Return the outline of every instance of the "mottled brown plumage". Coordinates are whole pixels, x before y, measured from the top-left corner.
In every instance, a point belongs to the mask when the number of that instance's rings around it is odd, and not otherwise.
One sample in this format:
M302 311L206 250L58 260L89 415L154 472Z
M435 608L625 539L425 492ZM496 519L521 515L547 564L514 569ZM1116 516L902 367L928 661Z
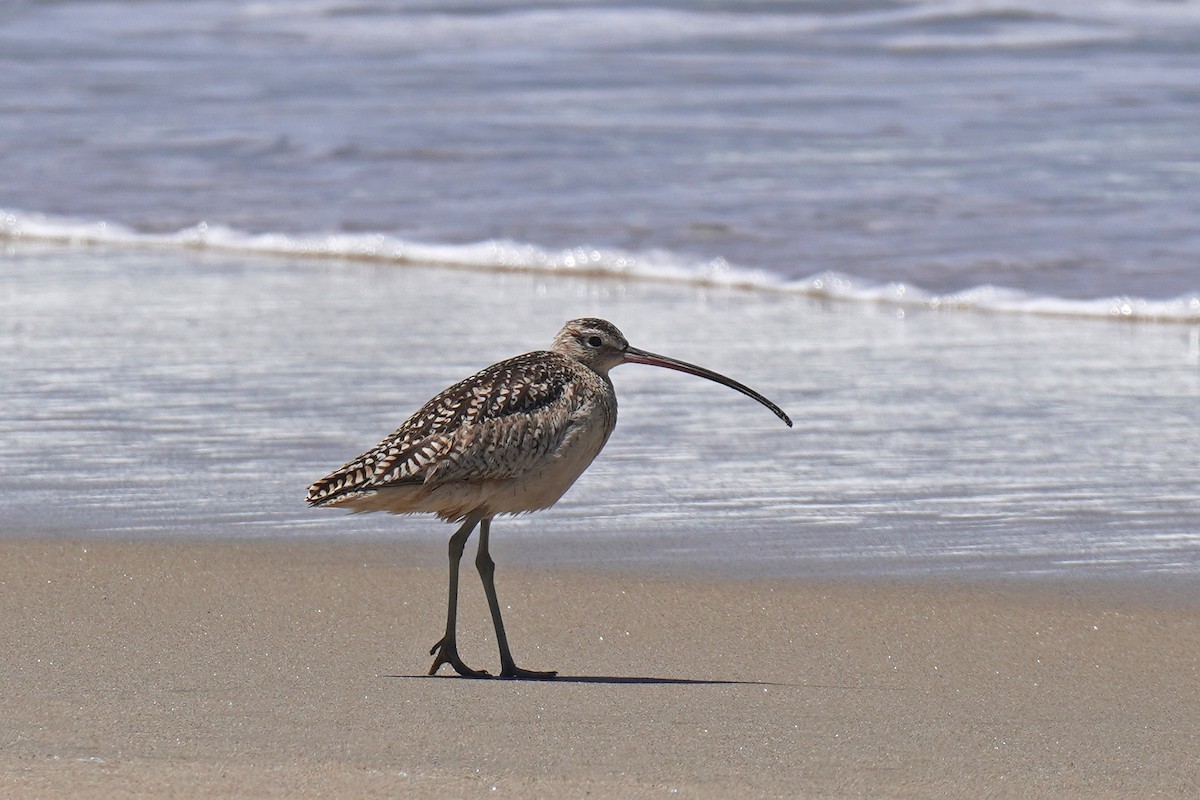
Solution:
M788 416L760 394L724 376L687 363L632 348L615 325L600 319L579 319L566 323L549 350L533 352L499 362L439 393L377 446L310 486L307 500L311 505L396 513L433 513L446 520L463 522L450 541L450 592L446 633L430 652L437 655L429 674L447 662L461 675L477 677L487 674L467 667L458 656L455 637L458 567L467 539L478 524L482 528L477 560L496 630L504 677L547 678L555 674L518 669L509 653L492 576L495 569L487 549L491 519L497 515L523 513L552 506L594 460L616 425L617 401L608 371L621 363L641 363L675 369L722 383L765 404L791 427Z
M553 351L537 351L502 361L437 394L383 442L310 487L308 502L320 506L341 505L357 510L383 510L395 513L431 512L446 520L459 521L475 510L487 516L532 511L552 505L570 484L561 486L562 492L528 492L512 484L516 479L528 485L530 476L555 467L575 466L574 448L585 439L592 439L591 457L578 467L577 477L603 445L616 422L616 397L607 375L596 372L573 359ZM589 437L585 429L592 426L603 435Z

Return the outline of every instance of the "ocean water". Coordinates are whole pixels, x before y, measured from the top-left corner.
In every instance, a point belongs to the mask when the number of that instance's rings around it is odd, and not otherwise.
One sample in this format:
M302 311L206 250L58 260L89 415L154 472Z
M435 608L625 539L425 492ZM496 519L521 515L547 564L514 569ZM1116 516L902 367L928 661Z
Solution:
M1200 3L1195 0L953 0L660 3L374 2L370 0L131 2L14 1L0 8L0 235L67 239L172 241L237 249L317 252L551 270L594 270L757 285L866 299L1060 313L1200 320L1200 49Z
M583 314L612 318L637 345L722 370L770 395L798 420L793 432L744 397L688 377L630 365L615 373L623 420L601 458L554 511L497 523L497 557L543 562L701 569L741 575L887 574L1196 577L1200 572L1200 257L1200 2L1186 0L688 3L350 2L17 2L0 8L0 530L131 536L379 535L429 539L439 555L446 531L435 521L308 511L301 502L306 484L377 441L434 392L497 359L546 345L564 319Z
M797 423L789 430L766 409L727 388L669 371L630 364L613 371L622 417L605 451L555 509L495 522L495 552L501 562L792 577L859 575L1200 578L1200 331L1196 326L914 309L744 290L613 279L183 251L21 244L9 246L0 303L0 372L6 381L0 435L0 531L131 537L382 536L426 542L431 563L440 564L451 527L434 519L307 509L302 500L308 484L374 444L438 390L505 356L546 346L565 318L600 314L617 322L635 345L709 366L744 381L780 404Z

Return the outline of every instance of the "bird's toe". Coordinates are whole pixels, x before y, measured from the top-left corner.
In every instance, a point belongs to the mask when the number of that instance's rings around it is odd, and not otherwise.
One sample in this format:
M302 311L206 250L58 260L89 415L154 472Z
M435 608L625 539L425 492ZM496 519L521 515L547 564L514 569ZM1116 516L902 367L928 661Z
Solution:
M435 659L429 670L428 675L433 676L444 663L450 665L459 676L471 678L486 678L492 676L485 670L476 670L467 666L458 655L455 643L444 638L436 643L430 650L431 655L435 655Z
M499 677L507 679L522 680L554 680L557 676L557 671L553 670L547 671L539 671L523 669L514 664L503 667Z

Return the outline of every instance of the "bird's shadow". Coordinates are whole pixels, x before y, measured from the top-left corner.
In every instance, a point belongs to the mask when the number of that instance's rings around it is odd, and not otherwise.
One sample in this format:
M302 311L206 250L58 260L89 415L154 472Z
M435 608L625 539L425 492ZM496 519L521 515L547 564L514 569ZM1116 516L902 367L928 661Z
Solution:
M749 680L713 679L701 679L643 676L564 675L560 675L550 678L531 679L505 678L490 676L479 678L465 678L455 675L415 675L389 674L382 677L390 679L421 680L452 680L516 682L551 684L651 685L709 686L787 686L788 684Z

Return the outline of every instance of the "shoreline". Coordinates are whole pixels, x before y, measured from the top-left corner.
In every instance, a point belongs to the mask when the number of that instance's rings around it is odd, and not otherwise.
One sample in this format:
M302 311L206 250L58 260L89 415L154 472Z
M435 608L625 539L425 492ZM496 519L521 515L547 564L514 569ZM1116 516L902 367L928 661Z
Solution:
M1121 586L740 580L500 564L496 578L515 657L523 667L560 670L561 679L544 683L426 678L428 645L440 634L446 597L443 548L382 541L122 541L42 537L3 538L1 650L6 698L0 777L5 796L239 797L402 796L575 797L724 796L789 797L1188 797L1200 790L1200 702L1194 690L1200 658L1200 618L1193 595L1123 590ZM497 659L483 595L468 564L460 593L460 648L467 663L494 671Z
M751 586L756 584L839 589L924 589L951 592L995 592L1038 597L1074 596L1099 602L1108 601L1141 606L1200 610L1200 595L1193 576L1187 573L1104 569L1089 566L1052 572L990 571L979 569L952 570L944 568L864 571L860 562L832 563L824 570L814 561L791 573L773 569L754 574L755 562L730 566L702 553L670 559L652 543L640 543L634 534L593 544L590 550L569 547L573 542L553 535L504 532L509 535L493 537L492 550L501 579L504 573L546 573L643 582L661 580ZM355 549L389 564L446 572L445 546L454 527L429 520L433 526L427 531L369 531L244 534L225 531L206 534L191 530L163 534L107 531L63 532L56 526L0 534L0 550L8 543L86 546L93 543L106 546L231 547L319 550ZM472 535L463 554L463 572L473 574L473 555L478 536Z

